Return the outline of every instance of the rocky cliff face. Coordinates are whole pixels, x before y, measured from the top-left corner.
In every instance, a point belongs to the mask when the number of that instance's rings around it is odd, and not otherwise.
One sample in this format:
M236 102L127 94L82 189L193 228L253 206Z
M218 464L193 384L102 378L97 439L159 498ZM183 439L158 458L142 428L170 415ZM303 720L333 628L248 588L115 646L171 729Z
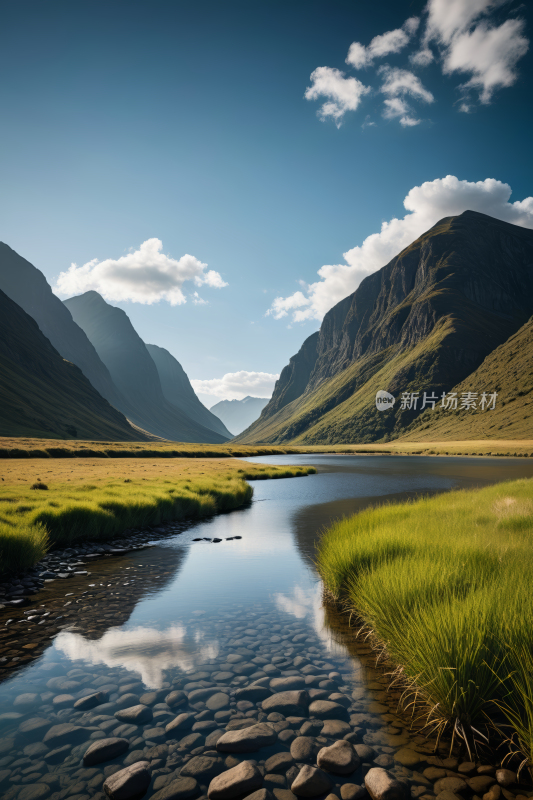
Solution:
M517 330L533 312L533 232L468 210L457 217L444 218L380 270L365 279L354 293L343 300L326 314L318 334L312 335L283 371L272 398L258 422L246 433L246 441L285 441L304 436L309 441L321 439L345 441L356 436L365 441L400 434L417 414L400 412L398 407L385 418L369 405L372 379L378 375L381 383L372 390L385 389L394 394L418 390L448 391L474 371L488 354ZM346 402L345 413L351 415L349 425L336 414L334 427L321 425L324 416ZM364 409L347 402L367 385L368 395Z

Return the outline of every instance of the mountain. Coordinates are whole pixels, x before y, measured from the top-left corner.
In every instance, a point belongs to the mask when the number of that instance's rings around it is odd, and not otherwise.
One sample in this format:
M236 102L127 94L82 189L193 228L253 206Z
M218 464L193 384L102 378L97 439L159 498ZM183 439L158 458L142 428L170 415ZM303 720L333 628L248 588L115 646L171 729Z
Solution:
M53 346L64 358L78 366L97 391L113 405L126 413L127 404L114 385L109 372L85 334L74 321L69 311L61 301L53 292L43 273L5 244L0 242L0 289L36 321L41 331L50 341Z
M225 425L236 435L240 433L250 426L259 416L262 410L268 402L268 398L257 398L248 396L240 400L224 400L211 407L210 411L215 415L220 418Z
M202 425L167 400L164 396L157 368L144 342L138 335L124 311L108 304L97 292L91 291L64 301L74 320L86 334L102 361L108 369L114 383L123 396L127 398L129 409L128 418L137 425L157 435L173 441L207 443L223 443L229 438Z
M218 433L227 439L233 436L225 426L219 417L209 411L201 402L195 393L186 374L181 365L166 349L150 344L145 345L156 366L161 384L163 394L168 401L188 415L193 420L203 426Z
M478 369L451 390L460 399L465 392L477 392L476 409L460 409L452 412L438 406L433 410L427 410L412 423L402 440L431 441L493 439L533 439L533 316L532 318L505 342L488 355ZM481 410L480 401L483 391L488 394L497 393L494 410Z
M124 441L139 441L147 438L131 427L124 415L114 408L99 394L79 368L62 357L43 334L34 319L4 293L0 290L0 435L60 439L78 439Z
M375 404L376 391L383 389L399 399L403 393L433 392L438 396L453 389L479 368L486 357L518 331L533 313L533 232L473 211L441 220L380 270L364 279L357 290L326 313L319 332L308 338L301 349L282 372L271 399L258 420L236 440L242 442L273 442L327 443L388 441L404 434L420 412L420 408L403 408L400 401L386 411L378 411Z

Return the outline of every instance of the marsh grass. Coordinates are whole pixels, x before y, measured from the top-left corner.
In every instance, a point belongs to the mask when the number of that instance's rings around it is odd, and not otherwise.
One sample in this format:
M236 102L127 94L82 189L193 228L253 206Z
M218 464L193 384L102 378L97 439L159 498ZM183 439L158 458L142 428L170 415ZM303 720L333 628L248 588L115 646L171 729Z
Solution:
M378 640L406 687L405 700L420 698L429 710L426 719L429 728L440 735L447 727L467 745L472 754L486 736L486 723L502 711L516 734L518 746L529 764L533 756L533 640L530 576L533 565L533 480L519 480L472 491L459 491L397 505L385 505L334 523L319 542L317 565L329 595L356 611L363 625Z
M252 499L253 490L246 480L303 476L315 472L314 468L262 466L249 465L240 469L241 462L211 463L197 462L197 470L153 477L138 461L138 471L126 479L122 475L93 482L50 483L46 492L31 491L32 487L16 483L0 488L0 570L19 570L34 565L50 547L85 541L103 541L111 539L129 528L160 524L171 520L196 519L241 507Z

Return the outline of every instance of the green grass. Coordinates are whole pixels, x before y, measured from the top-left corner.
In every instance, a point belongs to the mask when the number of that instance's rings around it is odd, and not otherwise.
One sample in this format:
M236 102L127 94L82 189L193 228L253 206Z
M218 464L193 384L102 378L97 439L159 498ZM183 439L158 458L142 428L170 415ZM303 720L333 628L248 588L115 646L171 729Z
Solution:
M475 731L503 711L518 740L518 747L530 764L533 756L533 656L533 598L530 588L533 559L533 480L518 480L474 491L459 491L397 505L385 505L334 523L319 542L317 564L328 595L352 608L385 651L411 698L415 695L430 709L427 719L440 734L448 726L472 748L480 737Z
M73 544L82 541L110 540L129 528L160 524L172 520L201 518L240 507L251 500L254 491L246 480L305 476L316 471L313 467L295 467L255 466L239 469L237 463L227 466L214 464L212 474L204 464L205 478L191 471L191 476L168 479L135 477L106 480L102 483L67 484L63 483L51 484L47 491L36 491L30 486L13 485L0 489L0 571L26 569L39 561L50 547Z

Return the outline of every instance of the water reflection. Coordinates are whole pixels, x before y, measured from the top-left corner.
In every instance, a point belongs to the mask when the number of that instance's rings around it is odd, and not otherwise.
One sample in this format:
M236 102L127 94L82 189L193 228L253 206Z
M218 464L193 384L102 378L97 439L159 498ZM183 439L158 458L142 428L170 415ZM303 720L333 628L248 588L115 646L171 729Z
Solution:
M165 679L165 671L176 667L186 672L191 670L198 661L207 661L217 656L218 649L215 643L201 644L203 637L199 630L191 635L183 625L174 625L162 631L147 627L129 629L111 628L98 641L91 641L78 634L66 632L59 635L55 642L55 648L72 662L81 661L88 665L104 665L111 668L122 667L130 672L139 674L146 688L160 689Z

